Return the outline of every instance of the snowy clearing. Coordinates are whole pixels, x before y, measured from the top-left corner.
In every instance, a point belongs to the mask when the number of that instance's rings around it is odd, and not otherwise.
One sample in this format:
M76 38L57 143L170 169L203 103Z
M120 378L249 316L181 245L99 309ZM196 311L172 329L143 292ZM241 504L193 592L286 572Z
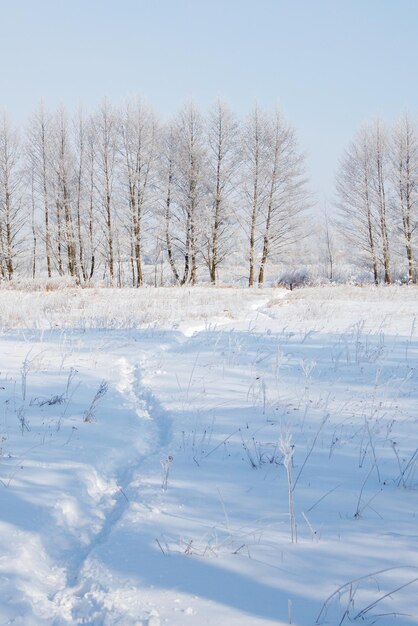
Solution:
M224 625L241 626L370 623L405 626L418 623L418 555L417 551L418 473L417 367L418 351L418 289L405 287L367 288L341 286L293 291L221 289L68 290L49 292L0 291L0 480L0 623L26 626L88 624L92 626Z

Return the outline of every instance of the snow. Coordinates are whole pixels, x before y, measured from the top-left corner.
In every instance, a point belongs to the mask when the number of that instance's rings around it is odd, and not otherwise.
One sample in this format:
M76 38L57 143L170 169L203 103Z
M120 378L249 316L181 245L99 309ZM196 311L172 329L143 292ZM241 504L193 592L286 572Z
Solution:
M0 495L0 624L25 625L218 625L247 626L364 623L405 626L418 623L418 555L417 551L418 469L417 373L418 329L415 320L418 302L418 289L401 287L375 289L340 286L293 291L221 289L74 290L51 292L0 291ZM291 540L288 482L283 450L286 440L290 446L297 543Z

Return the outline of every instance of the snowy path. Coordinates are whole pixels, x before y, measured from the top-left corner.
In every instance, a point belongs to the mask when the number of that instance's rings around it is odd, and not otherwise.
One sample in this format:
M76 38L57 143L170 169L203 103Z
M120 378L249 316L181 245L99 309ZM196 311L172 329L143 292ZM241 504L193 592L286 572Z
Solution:
M117 362L120 368L120 378L115 386L122 396L123 405L137 415L140 423L139 437L148 441L147 447L137 459L120 470L116 482L118 490L113 507L105 513L101 529L77 555L77 561L69 571L67 567L67 585L53 596L53 601L60 611L64 608L67 618L58 617L53 621L54 626L59 626L70 623L85 623L85 618L91 624L118 623L125 611L119 616L117 609L111 612L111 618L106 604L107 589L97 584L94 568L91 572L91 564L97 551L112 540L111 536L136 498L134 482L138 480L143 460L159 454L170 439L170 420L165 416L150 392L141 385L139 368L137 364L132 364L124 357Z
M3 587L7 599L6 616L21 612L23 617L13 617L11 623L44 623L65 624L78 623L79 604L83 605L90 582L83 572L95 550L106 543L130 505L130 489L144 461L162 449L171 436L169 422L150 392L141 385L138 365L118 355L118 350L126 344L126 338L115 337L112 354L101 339L73 335L64 360L60 341L38 337L39 347L33 340L25 378L25 398L18 397L17 384L22 355L27 351L27 339L8 339L11 352L5 351L5 357L13 354L16 359L16 378L12 379L13 366L9 359L3 392L11 391L13 404L23 402L17 411L24 423L21 429L21 439L14 442L14 453L5 456L3 466L3 503L9 510L11 519L17 515L31 519L35 511L39 527L35 524L26 531L14 531L15 536L20 537L11 550L4 545L2 560L3 572L9 572L12 566L17 577L17 588ZM95 409L92 423L85 423L80 417L100 384L106 376L110 389ZM53 393L55 378L63 385L68 381L69 372L74 372L73 393ZM3 441L10 442L15 426L6 407ZM52 388L44 397L44 383L36 385L37 377L52 381ZM31 502L30 489L38 490L39 505ZM23 615L25 602L30 602L34 615ZM76 380L84 375L89 376L88 388L82 390L83 382ZM46 481L51 481L50 490L45 486L46 499L40 490ZM90 429L96 430L94 446L89 441ZM41 415L25 417L26 412L33 414L34 410ZM96 623L104 623L104 617L99 615ZM99 426L98 412L105 422ZM93 372L89 362L91 357L94 361ZM45 562L45 573L39 566ZM31 571L22 576L29 565ZM10 581L7 573L2 581ZM100 405L106 403L106 412ZM85 352L91 352L86 360Z

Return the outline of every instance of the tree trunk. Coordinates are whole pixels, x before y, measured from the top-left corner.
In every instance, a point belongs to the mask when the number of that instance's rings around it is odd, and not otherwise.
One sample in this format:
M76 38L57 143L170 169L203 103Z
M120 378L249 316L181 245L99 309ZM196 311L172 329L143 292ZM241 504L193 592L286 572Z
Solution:
M379 281L377 257L375 247L373 231L372 216L370 200L369 191L369 180L367 172L367 164L368 163L364 162L364 177L365 193L365 197L367 216L368 240L369 240L370 252L372 260L372 264L374 280L375 285L378 285Z
M167 192L165 204L165 235L167 254L171 269L176 282L176 283L180 283L180 277L175 263L172 246L170 231L170 213L171 201L172 181L173 177L172 168L172 162L170 159L169 166L169 171L167 188Z
M254 161L254 177L253 184L252 207L251 216L250 239L249 262L249 279L248 283L249 287L253 287L255 278L255 244L256 226L258 214L259 188L259 177L260 155L260 140L258 123L258 117L256 120L255 132Z
M382 161L383 157L382 150L382 146L379 129L378 129L376 163L377 167L378 189L379 212L381 236L382 238L382 248L384 272L384 280L387 285L391 283L390 259L389 244L387 222L386 199L385 190L385 185L383 173L383 165Z
M46 130L44 120L41 121L41 147L42 169L43 196L44 208L45 238L45 246L48 278L50 278L52 274L51 263L51 244L49 222L49 207L48 198L47 175L47 165L46 142Z

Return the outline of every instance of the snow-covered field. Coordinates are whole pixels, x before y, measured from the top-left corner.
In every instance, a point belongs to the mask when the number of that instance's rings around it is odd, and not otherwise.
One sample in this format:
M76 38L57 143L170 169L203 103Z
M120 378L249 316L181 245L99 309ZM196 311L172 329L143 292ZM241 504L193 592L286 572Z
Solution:
M418 624L418 326L418 290L413 288L360 288L341 286L294 291L219 289L69 290L46 292L0 291L0 624L68 626L74 624L105 625L238 626L376 623L382 626Z

